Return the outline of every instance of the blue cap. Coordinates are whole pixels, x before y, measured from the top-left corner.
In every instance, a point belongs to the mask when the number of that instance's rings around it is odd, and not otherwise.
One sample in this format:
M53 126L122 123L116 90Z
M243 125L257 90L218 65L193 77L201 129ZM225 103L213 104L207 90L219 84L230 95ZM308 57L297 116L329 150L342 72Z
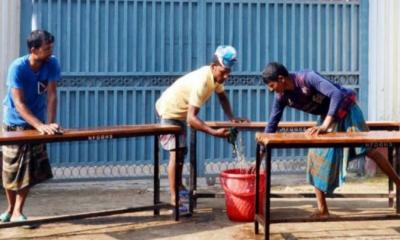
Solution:
M215 55L222 66L226 68L231 69L233 66L237 61L237 54L236 50L233 46L227 45L221 45L219 46L218 46L215 52Z

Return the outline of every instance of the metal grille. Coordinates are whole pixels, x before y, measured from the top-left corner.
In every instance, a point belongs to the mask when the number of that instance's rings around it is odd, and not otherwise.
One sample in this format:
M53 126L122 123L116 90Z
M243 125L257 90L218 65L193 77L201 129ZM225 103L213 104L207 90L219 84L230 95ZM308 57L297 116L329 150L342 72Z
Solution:
M25 39L32 27L49 29L56 37L55 54L61 61L63 79L59 87L59 120L65 128L90 127L121 124L155 123L154 104L161 91L179 76L208 63L216 46L220 44L233 44L239 51L239 61L226 88L236 114L257 121L267 121L272 97L260 83L260 73L265 64L271 61L281 61L289 70L314 69L334 80L356 89L360 96L362 110L367 111L367 85L365 69L361 63L368 57L364 53L367 47L361 39L367 28L368 8L362 1L306 0L289 1L277 0L272 1L250 0L219 1L203 0L184 1L180 0L35 0L22 2L21 25L21 46L25 46ZM132 165L143 169L151 163L151 138L94 141L51 144L51 157L54 167L67 170L61 176L76 177L76 171L84 176L93 172L100 172L107 176L115 176L112 169L128 168ZM232 161L231 149L220 140L199 134L198 147L199 177L215 171L213 165ZM299 163L305 153L302 149L276 152L277 171L292 171L303 166ZM223 113L214 97L201 109L201 118L208 120L223 120ZM292 110L284 112L284 120L315 120L311 116ZM250 159L254 158L254 142L251 133L243 133L246 150L246 156ZM130 173L134 170L113 170L118 174L125 176L126 172ZM298 160L289 167L282 162ZM167 156L163 152L162 158L165 165ZM145 175L146 171L133 173ZM26 54L25 50L21 47L21 54Z

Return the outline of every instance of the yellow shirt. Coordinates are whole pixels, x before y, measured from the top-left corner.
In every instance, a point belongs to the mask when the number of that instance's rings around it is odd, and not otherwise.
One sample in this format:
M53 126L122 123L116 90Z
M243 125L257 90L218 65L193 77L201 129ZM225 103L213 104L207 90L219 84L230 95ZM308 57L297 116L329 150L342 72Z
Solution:
M189 106L190 105L200 108L206 101L210 97L213 92L220 93L224 91L224 86L215 82L211 70L211 66L204 66L179 78L169 87L164 91L156 103L156 109L158 114L165 119L171 119L186 120Z

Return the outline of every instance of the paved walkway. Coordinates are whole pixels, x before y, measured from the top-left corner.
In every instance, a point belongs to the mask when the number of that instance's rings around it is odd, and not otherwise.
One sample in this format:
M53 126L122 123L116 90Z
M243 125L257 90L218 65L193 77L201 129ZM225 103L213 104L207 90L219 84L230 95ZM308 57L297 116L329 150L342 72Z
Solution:
M200 199L195 215L191 218L185 218L178 222L171 221L170 211L163 211L159 217L153 217L151 212L146 212L125 214L43 225L35 229L25 229L20 227L5 229L0 229L0 240L11 239L36 239L117 240L140 239L204 239L208 240L217 239L262 239L261 235L256 236L253 232L253 223L237 223L229 221L226 216L224 199ZM116 181L114 182L77 183L69 184L62 183L52 184L43 184L33 189L28 200L25 213L32 218L101 210L126 207L145 205L152 201L152 194L151 183L147 181ZM271 224L271 239L400 239L400 220L381 221L333 222ZM387 208L387 199L328 199L333 214L341 216L350 216L381 213L393 213L395 209ZM274 199L272 203L272 218L293 218L306 216L312 212L315 205L315 199ZM384 193L387 188L386 178L375 178L361 181L353 181L336 192L357 192ZM287 192L312 191L310 187L304 183L303 176L285 176L272 178L274 183L273 191ZM168 196L166 192L166 182L162 180L162 198L166 200ZM6 203L4 196L0 196L0 209L4 210ZM218 190L218 186L207 187L208 190Z

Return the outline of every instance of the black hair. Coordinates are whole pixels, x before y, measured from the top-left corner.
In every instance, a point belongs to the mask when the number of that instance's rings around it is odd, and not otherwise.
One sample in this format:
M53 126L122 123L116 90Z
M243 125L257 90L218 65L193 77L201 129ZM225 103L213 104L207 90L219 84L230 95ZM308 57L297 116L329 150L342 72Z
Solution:
M28 50L30 53L30 49L33 48L40 48L43 44L47 43L53 43L55 39L53 35L47 31L45 30L35 30L31 32L27 39L27 44Z
M277 62L272 62L267 65L262 73L262 78L264 83L267 84L270 82L274 81L278 81L278 76L280 75L284 77L288 77L289 75L288 71L285 66Z

